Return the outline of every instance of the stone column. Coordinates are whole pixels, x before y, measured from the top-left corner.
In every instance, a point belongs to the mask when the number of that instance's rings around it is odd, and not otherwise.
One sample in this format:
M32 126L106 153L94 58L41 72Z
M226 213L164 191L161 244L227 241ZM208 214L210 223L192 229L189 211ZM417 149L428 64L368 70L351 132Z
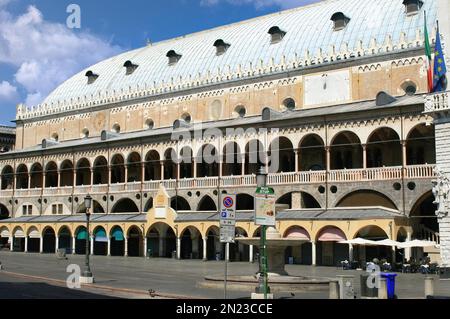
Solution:
M193 168L193 178L197 178L197 164L195 159L194 157L192 162Z
M367 144L362 144L363 152L363 169L367 169Z
M10 251L13 252L14 250L14 237L12 236L10 236Z
M125 164L124 165L124 169L125 173L123 174L125 174L124 179L124 183L127 184L128 182L128 167L127 163Z
M407 142L405 141L403 141L401 142L402 146L402 164L403 168L406 168L407 166Z
M124 237L124 257L128 257L128 237Z
M315 266L317 265L316 248L316 242L312 241L314 242L311 242L312 246L312 265Z
M144 254L144 258L148 257L147 256L148 246L147 237L143 237Z
M164 161L161 161L160 163L161 169L161 173L160 171L161 175L161 180L165 180L164 167Z
M40 240L39 253L41 253L42 255L43 251L43 238L41 235Z
M159 257L164 257L166 254L164 244L164 239L163 237L159 237Z
M94 236L90 236L90 253L93 257L94 253L94 246L95 240Z
M326 170L329 171L331 170L331 147L328 146L325 148L326 152Z
M179 237L177 237L176 246L177 255L177 259L180 260L181 258L181 238Z
M76 238L74 235L72 238L72 245L71 250L72 248L72 254L75 254L76 252Z
M28 237L29 236L25 237L25 248L24 252L27 253L28 253Z
M300 150L298 149L296 150L295 151L295 172L299 172L300 170Z
M59 248L59 238L57 235L55 238L55 253L57 253Z
M203 240L203 261L207 261L207 237L204 237Z
M249 262L252 263L254 262L254 247L255 246L251 245L249 247Z
M412 249L410 248L405 248L404 253L404 258L407 260L405 261L409 261L411 258L412 253ZM412 237L412 233L413 232L409 231L407 233L407 242L411 241Z
M61 174L59 170L58 169L57 176L57 187L61 187Z
M354 261L354 248L352 244L349 244L349 261L352 262Z
M112 167L110 166L108 166L108 185L111 185L112 181Z
M245 159L245 155L244 153L241 157L241 174L242 176L246 175L245 170L245 164L246 166Z
M107 249L107 256L111 256L111 238L112 237L108 236Z
M90 171L91 175L90 173L90 186L94 185L94 168L91 168Z

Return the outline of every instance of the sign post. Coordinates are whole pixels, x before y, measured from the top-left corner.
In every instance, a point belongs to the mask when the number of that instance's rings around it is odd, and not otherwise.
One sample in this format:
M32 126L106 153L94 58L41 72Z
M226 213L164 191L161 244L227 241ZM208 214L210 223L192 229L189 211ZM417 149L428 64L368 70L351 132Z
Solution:
M259 289L259 293L264 293L264 299L267 299L269 293L270 293L268 285L268 267L267 252L266 239L267 227L276 227L276 219L275 215L276 211L276 198L274 189L267 187L266 182L266 174L262 171L259 172L260 179L258 183L258 187L256 191L255 200L255 224L261 226L260 247L260 268Z
M236 216L236 195L224 195L221 202L220 219L220 242L226 244L225 263L224 289L224 296L227 300L227 285L228 269L229 247L230 243L235 243Z

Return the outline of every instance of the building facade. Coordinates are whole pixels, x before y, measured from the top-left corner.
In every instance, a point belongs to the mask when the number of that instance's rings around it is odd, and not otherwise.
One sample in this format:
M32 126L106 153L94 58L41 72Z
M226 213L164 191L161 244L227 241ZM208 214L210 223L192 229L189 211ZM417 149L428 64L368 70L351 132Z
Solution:
M89 238L93 255L143 256L150 251L153 256L208 259L255 260L256 248L234 244L228 252L219 241L219 201L224 192L237 194L238 223L237 236L251 237L259 235L253 219L256 172L262 166L267 169L269 185L275 189L278 200L277 227L283 236L308 240L301 248L288 249L286 255L303 264L334 265L347 258L363 260L381 256L390 261L411 257L411 253L384 249L366 249L337 244L341 240L357 238L406 240L411 238L440 240L431 183L435 179L436 150L433 117L424 111L427 77L424 54L423 13L427 12L431 31L445 1L385 0L369 3L359 0L327 1L155 44L108 59L81 72L61 85L38 107L17 106L17 138L15 150L0 156L1 185L0 206L4 220L0 222L0 244L16 251L53 253L60 247L75 253L84 253L84 241ZM86 232L84 199L89 193L94 199L92 230Z

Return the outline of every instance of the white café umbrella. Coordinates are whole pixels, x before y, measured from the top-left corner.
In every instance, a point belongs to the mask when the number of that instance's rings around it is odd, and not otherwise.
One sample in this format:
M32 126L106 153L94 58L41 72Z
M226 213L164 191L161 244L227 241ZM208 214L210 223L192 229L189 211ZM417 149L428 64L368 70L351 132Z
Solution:
M414 240L412 241L405 242L403 243L399 243L397 247L400 248L421 248L436 247L437 243L436 242L419 240Z
M376 246L377 244L377 242L369 240L368 240L361 238L357 238L355 239L338 242L340 244L349 244L353 245L370 246Z
M401 243L390 239L386 239L384 240L375 242L378 244L376 245L382 246L395 247L400 245Z

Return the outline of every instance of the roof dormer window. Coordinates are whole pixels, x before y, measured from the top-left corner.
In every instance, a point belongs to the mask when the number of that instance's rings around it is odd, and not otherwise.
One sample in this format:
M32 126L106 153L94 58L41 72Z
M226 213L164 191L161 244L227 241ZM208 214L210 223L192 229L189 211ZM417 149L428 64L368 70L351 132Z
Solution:
M334 24L334 31L339 31L345 29L345 28L348 24L350 21L350 19L341 12L338 12L332 15L334 16L330 17Z
M168 52L166 56L169 58L169 66L177 64L180 59L181 59L182 55L181 55L177 53L173 50L172 50Z
M224 54L228 49L231 45L225 42L221 39L218 39L214 44L214 45L216 48L216 55L219 56Z
M286 34L288 32L286 32L282 30L277 26L273 26L275 27L270 28L268 32L271 36L271 44L275 44L281 42Z
M124 63L124 67L126 68L126 75L131 75L138 67L138 65L134 64L130 61L129 60Z
M409 15L414 15L418 13L423 5L423 1L419 0L404 0L403 3L405 6L406 14Z
M88 85L94 83L97 79L100 76L96 74L91 71L88 71L85 75L88 79Z

